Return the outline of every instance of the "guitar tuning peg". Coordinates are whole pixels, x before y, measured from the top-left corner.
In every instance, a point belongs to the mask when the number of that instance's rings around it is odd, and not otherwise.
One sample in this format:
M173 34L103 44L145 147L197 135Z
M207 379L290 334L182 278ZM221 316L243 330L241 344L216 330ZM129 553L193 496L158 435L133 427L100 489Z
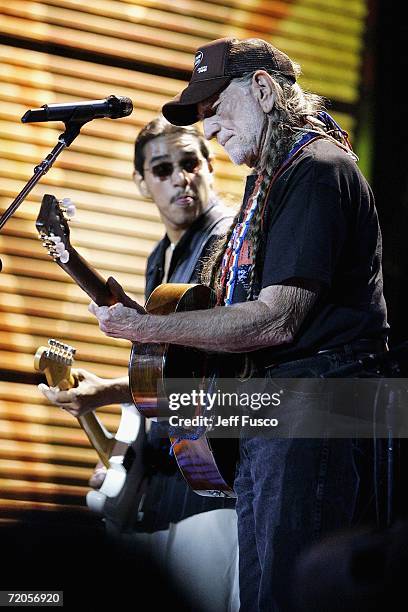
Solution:
M54 249L57 254L60 255L65 251L65 247L64 243L60 242L58 242L57 244L56 242Z
M68 218L72 218L75 216L76 212L76 206L73 204L72 204L66 208L66 213L68 217Z
M64 264L68 262L70 257L69 252L66 250L64 250L59 257L60 262Z
M49 238L47 239L55 244L59 244L61 241L61 237L57 236L53 235L55 234L50 234Z
M59 201L61 207L68 217L71 218L75 215L76 211L76 208L74 204L70 198L63 198L63 199Z

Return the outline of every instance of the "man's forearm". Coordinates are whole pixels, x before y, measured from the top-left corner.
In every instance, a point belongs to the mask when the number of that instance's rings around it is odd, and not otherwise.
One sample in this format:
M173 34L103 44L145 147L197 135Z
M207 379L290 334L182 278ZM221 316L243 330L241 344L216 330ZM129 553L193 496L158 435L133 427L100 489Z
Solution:
M217 307L211 310L195 311L171 314L166 316L146 315L141 320L141 332L144 342L163 342L195 347L204 350L220 352L241 352L255 350L264 346L279 345L291 340L278 321L274 327L269 306L259 301L238 304L230 307Z
M114 379L105 379L105 392L106 394L104 399L106 403L104 404L111 404L132 403L132 398L130 393L129 384L129 377L127 376Z
M90 311L98 317L101 330L109 336L144 343L169 343L190 346L205 350L219 352L238 352L251 351L268 346L274 346L292 342L301 324L317 298L316 291L288 284L271 286L263 288L257 300L238 304L228 307L217 307L213 309L176 313L165 316L160 315L142 314L119 303L109 307L90 304Z
M276 346L292 342L303 321L317 299L318 291L288 284L267 287L261 291L258 300L236 304L230 307L217 307L211 310L176 313L166 316L144 315L140 320L142 342L165 342L189 346L215 352L240 352L253 351L268 346Z

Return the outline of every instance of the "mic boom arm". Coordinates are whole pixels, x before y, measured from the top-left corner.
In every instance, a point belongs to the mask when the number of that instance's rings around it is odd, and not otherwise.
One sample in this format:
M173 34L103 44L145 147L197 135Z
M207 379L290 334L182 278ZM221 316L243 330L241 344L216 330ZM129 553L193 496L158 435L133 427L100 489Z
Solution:
M133 109L132 101L127 97L120 97L112 95L105 99L68 103L43 105L40 109L28 110L21 119L22 123L55 121L72 122L79 122L83 124L93 119L106 117L114 119L130 115Z
M22 122L57 120L63 121L65 125L65 132L58 137L58 142L46 158L35 167L33 175L7 209L0 217L0 231L39 181L48 171L65 148L69 147L80 132L83 125L94 118L106 116L116 118L129 115L133 109L131 99L124 97L117 97L113 95L104 100L98 100L73 104L44 105L41 109L27 111L22 118ZM57 111L65 115L65 119L60 115L59 119L51 118L47 119L42 118L38 119L36 113L43 113L47 116L54 117ZM0 273L2 269L2 263L0 258ZM32 113L36 118L29 118ZM67 106L69 111L67 115Z

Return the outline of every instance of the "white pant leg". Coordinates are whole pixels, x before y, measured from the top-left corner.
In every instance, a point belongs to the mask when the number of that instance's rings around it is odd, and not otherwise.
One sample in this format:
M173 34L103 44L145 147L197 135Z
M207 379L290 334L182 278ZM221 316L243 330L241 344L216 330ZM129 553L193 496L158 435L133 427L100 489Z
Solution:
M239 608L237 519L234 509L218 509L191 516L177 523L170 524L169 529L149 534L134 534L131 539L145 545L164 569L180 586L190 599L198 604L204 612L237 612Z

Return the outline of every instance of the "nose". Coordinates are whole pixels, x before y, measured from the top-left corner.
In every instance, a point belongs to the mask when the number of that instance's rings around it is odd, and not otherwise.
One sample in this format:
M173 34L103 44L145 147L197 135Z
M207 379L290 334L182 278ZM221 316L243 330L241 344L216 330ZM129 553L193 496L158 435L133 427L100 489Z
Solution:
M177 165L175 165L174 168L172 175L172 181L173 185L185 187L189 182L190 181L188 173L183 169Z
M218 121L215 115L214 116L213 116L203 119L203 127L204 135L207 140L209 140L215 137L220 128Z

